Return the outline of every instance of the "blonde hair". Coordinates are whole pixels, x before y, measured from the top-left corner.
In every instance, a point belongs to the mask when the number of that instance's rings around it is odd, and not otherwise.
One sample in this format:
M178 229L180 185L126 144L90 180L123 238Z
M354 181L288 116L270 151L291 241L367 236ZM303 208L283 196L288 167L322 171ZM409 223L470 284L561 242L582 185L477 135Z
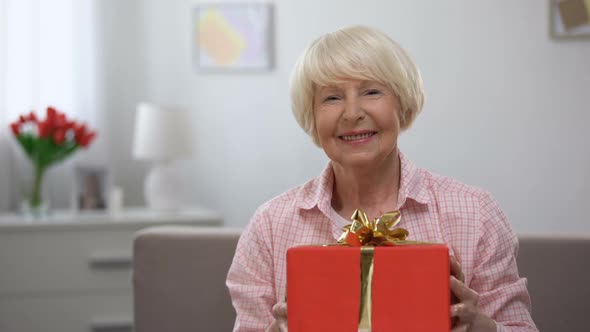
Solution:
M424 101L424 95L421 75L416 65L406 52L396 43L381 31L363 26L348 27L323 35L308 46L296 63L290 79L290 92L292 103L292 110L297 121L304 131L311 136L315 144L319 146L315 125L313 110L314 91L316 86L324 86L336 83L345 79L372 80L390 86L399 99L401 110L399 115L400 126L403 131L409 128L417 115L422 109Z

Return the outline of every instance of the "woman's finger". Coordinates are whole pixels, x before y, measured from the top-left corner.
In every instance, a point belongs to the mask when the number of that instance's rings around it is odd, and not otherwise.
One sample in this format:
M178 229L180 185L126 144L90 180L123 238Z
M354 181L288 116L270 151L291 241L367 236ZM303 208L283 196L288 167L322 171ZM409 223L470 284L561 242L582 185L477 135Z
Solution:
M275 320L265 331L266 332L281 332L281 330L279 322Z
M451 275L455 276L460 281L464 282L465 280L464 274L463 274L461 265L455 257L456 256L450 256L450 263Z
M451 306L451 317L455 317L459 319L458 327L462 324L471 324L477 315L477 309L474 305L470 304L463 303L459 303Z
M462 303L467 302L476 306L479 298L479 294L466 286L463 282L459 281L456 277L452 276L450 278L450 286L451 290L457 297Z
M272 323L265 331L266 332L288 332L288 325L286 316L283 316L276 318Z
M287 320L286 319L282 319L279 321L280 331L283 332L288 332Z
M287 316L287 306L286 302L282 302L275 304L272 309L272 314L275 319L285 318L286 320Z

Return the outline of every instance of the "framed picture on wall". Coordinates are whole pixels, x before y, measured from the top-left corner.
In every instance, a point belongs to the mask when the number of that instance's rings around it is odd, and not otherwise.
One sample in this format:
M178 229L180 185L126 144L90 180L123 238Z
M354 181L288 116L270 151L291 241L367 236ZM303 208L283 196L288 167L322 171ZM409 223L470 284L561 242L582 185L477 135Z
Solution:
M590 39L590 1L586 0L549 0L549 35L554 39Z
M194 65L199 72L254 72L267 71L273 69L273 7L269 4L245 4L230 3L222 4L200 5L194 8L193 15L192 37L193 60Z
M106 167L98 166L77 165L74 169L75 171L75 184L74 199L76 207L78 211L88 211L107 210L107 197L109 186L108 172Z

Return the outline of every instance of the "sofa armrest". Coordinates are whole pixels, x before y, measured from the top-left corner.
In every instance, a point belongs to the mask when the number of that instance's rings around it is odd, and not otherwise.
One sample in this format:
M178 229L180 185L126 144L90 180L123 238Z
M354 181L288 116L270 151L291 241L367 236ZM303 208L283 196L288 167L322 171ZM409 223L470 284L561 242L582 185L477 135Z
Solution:
M240 233L239 229L181 226L159 226L145 229L137 233L134 242L133 279L135 332L188 331L231 331L235 320L235 315L225 283L227 272L230 267Z
M518 258L519 274L528 279L528 288L532 302L532 317L540 331L588 331L587 314L590 307L590 266L587 262L590 255L590 235L519 235L520 248Z

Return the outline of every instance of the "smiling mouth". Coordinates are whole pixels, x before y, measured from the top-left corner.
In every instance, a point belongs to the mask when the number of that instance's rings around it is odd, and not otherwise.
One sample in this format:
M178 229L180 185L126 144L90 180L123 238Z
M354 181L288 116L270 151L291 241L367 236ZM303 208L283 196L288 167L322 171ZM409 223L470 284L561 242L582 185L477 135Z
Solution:
M366 132L366 133L351 135L345 135L339 136L339 138L345 141L353 141L366 139L378 133L376 132Z

